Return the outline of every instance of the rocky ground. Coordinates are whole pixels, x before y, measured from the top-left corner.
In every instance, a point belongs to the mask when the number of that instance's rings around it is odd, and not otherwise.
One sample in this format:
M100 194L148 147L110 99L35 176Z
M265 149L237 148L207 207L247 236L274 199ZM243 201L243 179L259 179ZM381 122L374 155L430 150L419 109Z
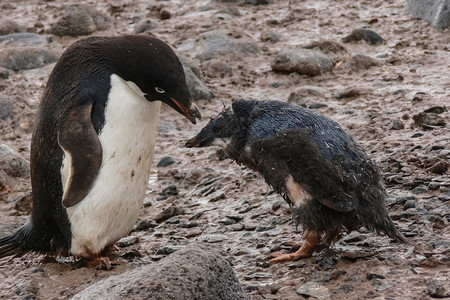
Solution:
M0 35L21 32L33 33L38 35L13 35L20 41L0 40L0 236L6 235L24 223L30 211L29 155L34 116L46 82L55 61L66 47L83 35L151 34L165 41L175 48L183 59L192 93L204 118L195 126L168 107L163 106L153 168L143 209L134 231L117 244L123 263L108 271L83 267L71 258L52 258L31 254L21 258L0 260L0 299L68 299L99 280L153 263L194 241L204 242L223 252L235 271L248 299L301 299L308 296L323 299L426 299L432 297L450 297L450 178L447 164L450 157L448 102L450 98L450 37L448 29L440 32L405 12L406 1L268 1L164 1L90 1L90 8L78 7L64 10L75 2L60 1L24 0L15 2L0 1ZM278 265L267 264L272 252L292 250L293 242L301 242L301 233L294 230L288 205L252 171L233 163L215 148L187 149L183 144L226 105L239 98L274 99L292 102L309 107L337 121L359 141L382 170L390 196L389 205L390 215L410 243L401 246L384 237L363 230L346 235L332 248L297 262ZM299 62L298 57L307 57L307 62Z

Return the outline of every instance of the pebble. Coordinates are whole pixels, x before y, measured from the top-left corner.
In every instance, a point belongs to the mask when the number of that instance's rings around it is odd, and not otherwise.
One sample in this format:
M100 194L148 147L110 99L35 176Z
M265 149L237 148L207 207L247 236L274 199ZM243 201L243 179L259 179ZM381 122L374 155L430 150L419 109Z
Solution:
M363 40L367 42L372 45L374 45L382 43L383 41L382 37L371 29L361 28L352 31L351 34L342 39L344 43L346 43Z
M159 225L153 222L154 221L144 220L138 220L135 226L134 227L134 231L142 231L146 230L150 228L153 228L158 226Z
M423 112L412 116L412 118L416 126L422 127L424 129L432 129L435 127L444 127L446 126L446 122L444 118L435 113L425 113Z
M177 246L166 246L161 248L156 251L155 255L168 255L178 250L183 247Z
M438 199L444 201L449 201L450 199L450 190L448 190L444 192L439 195L438 194Z
M307 282L301 286L296 290L297 294L304 296L310 297L314 297L320 300L330 299L331 295L329 289L324 286L319 284L315 282Z
M415 195L427 193L428 191L427 187L422 185L421 185L414 187L411 191L411 193L415 194Z
M268 42L275 43L279 42L281 37L280 34L279 34L271 29L268 29L261 32L260 39L263 42Z
M184 210L181 208L174 206L170 206L172 207L167 208L160 213L155 217L155 221L156 223L160 223L174 216L180 215L184 214Z
M25 27L20 25L14 21L12 20L8 20L4 18L2 18L2 20L0 22L0 35L5 35L13 33L22 32L26 31L26 29Z
M406 210L410 208L415 208L416 205L416 201L414 200L409 200L405 202L403 209Z
M448 168L449 165L447 161L443 160L441 160L428 169L430 172L441 175L445 174L447 172Z
M316 76L326 72L330 72L333 66L332 61L324 54L320 52L314 50L306 49L292 49L290 50L285 50L278 53L271 63L271 69L276 72L284 72L291 73L295 72L301 75Z
M164 188L160 193L160 195L164 196L177 195L179 194L177 187L175 185L171 185L169 186Z
M233 232L234 231L243 231L245 228L246 227L242 224L236 224L232 225Z
M227 217L227 218L222 219L218 221L219 223L224 225L226 226L236 224L236 221L232 219Z
M366 279L368 280L372 280L376 278L379 279L385 279L385 276L374 273L367 273L366 275Z
M166 156L164 157L158 162L157 167L165 167L170 165L174 163L175 163L175 159L173 157L169 156Z
M180 219L176 216L174 216L166 220L166 223L171 224L178 224L180 223Z
M427 288L427 293L430 297L435 298L440 298L449 297L450 295L450 294L441 282L435 279L433 279L428 283Z
M9 77L9 70L5 68L0 67L0 79L8 79Z
M271 278L273 277L273 274L269 273L259 272L255 272L257 273L254 273L247 275L244 276L244 279L247 281L254 279Z
M139 239L137 236L129 236L125 237L116 242L116 245L119 247L126 247L136 243L140 240Z
M98 11L94 6L83 4L72 4L65 9L63 16L59 19L51 26L50 33L60 36L69 36L74 37L91 34L97 31L107 30L112 27L112 21L110 17Z
M0 94L0 120L12 119L16 116L15 110L17 102L12 98L5 95Z
M403 130L405 127L404 122L400 119L393 119L389 125L388 128L388 130Z
M310 109L317 109L325 107L328 107L328 105L320 103L314 103L310 105L309 108Z
M156 28L156 25L153 23L148 19L144 20L143 20L136 25L134 32L136 34L138 34L146 32Z
M223 234L203 234L199 239L199 241L209 243L216 243L221 242L228 239L228 236L227 236Z
M350 87L344 90L338 92L336 96L336 99L351 98L355 98L361 95L361 91L359 89Z
M368 56L361 54L356 54L351 56L342 64L340 68L355 71L359 71L368 69L375 66L378 66L379 64L378 60L372 58Z

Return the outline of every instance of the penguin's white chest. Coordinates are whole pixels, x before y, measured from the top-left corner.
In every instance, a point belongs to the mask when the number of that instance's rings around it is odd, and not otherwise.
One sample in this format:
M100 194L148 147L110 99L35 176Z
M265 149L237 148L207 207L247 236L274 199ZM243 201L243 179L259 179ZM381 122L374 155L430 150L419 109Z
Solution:
M102 146L102 165L90 192L80 203L66 209L71 223L72 237L71 254L83 257L99 254L107 246L113 243L130 232L138 217L145 195L157 133L160 105L159 101L150 102L144 98L142 92L132 83L127 83L116 75L112 75L110 92L105 110L105 121L104 126L99 135L99 139ZM63 182L69 171L64 167L62 171ZM64 159L64 166L71 164L67 155Z

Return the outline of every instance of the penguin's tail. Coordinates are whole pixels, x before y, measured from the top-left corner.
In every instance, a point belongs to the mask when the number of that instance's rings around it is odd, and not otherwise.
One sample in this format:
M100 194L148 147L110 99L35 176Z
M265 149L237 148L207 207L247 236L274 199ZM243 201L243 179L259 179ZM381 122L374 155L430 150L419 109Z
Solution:
M393 222L390 218L391 217L387 216L378 227L377 230L383 232L396 241L402 243L408 243L408 242L401 232L400 233Z
M0 258L6 257L11 255L20 256L28 252L33 250L31 243L30 237L32 233L32 225L30 220L21 228L13 234L2 238L0 238Z

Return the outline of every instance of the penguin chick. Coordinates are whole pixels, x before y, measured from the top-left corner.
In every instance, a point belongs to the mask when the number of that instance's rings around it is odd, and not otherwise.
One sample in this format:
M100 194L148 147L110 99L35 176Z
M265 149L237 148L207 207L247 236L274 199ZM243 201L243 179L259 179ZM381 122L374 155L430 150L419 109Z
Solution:
M302 227L304 242L297 252L276 257L271 262L283 262L311 256L314 250L321 246L335 242L341 232L357 230L363 227L379 232L383 232L398 242L406 241L387 214L386 203L387 196L379 170L355 141L334 121L310 110L299 106L277 101L251 101L241 100L235 102L207 124L198 134L186 143L187 147L221 146L228 157L260 173L268 184L292 206L294 222Z
M31 178L33 201L32 213L27 223L15 233L0 240L0 258L11 255L21 255L30 251L58 255L73 255L77 257L96 259L101 251L129 233L136 221L144 199L154 150L161 102L166 103L195 124L200 115L189 94L182 65L179 59L171 48L161 40L148 36L131 35L116 37L91 37L77 41L64 52L51 73L40 104L31 143Z

